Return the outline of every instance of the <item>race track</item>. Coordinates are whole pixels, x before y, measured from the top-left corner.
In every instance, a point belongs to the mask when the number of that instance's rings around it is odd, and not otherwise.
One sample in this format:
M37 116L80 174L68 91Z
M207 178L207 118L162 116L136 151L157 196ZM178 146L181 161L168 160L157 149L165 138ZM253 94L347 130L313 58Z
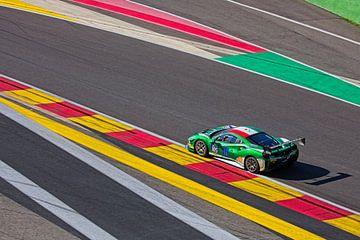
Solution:
M357 161L360 155L360 111L359 107L262 76L183 52L131 38L65 21L7 8L0 8L0 30L1 73L153 132L178 142L185 143L188 136L203 129L225 124L252 125L262 128L274 135L290 138L306 137L307 145L301 149L301 156L298 163L290 169L276 171L265 175L356 211L360 211L360 171ZM2 152L0 158L32 180L45 183L42 187L69 203L78 211L117 238L172 239L207 239L209 238L118 185L29 131L0 114ZM186 1L158 1L149 4L211 26L216 26L224 31L333 73L355 79L360 79L359 62L359 46L329 36L299 28L303 35L291 33L292 25L248 10L236 17L226 18L220 13L238 11L231 4L217 1L198 1L195 8L185 9ZM157 157L118 141L113 140L98 133L93 133L131 153L179 174L199 182L216 190L326 238L339 239L356 239L353 235L245 192ZM6 196L19 202L80 238L86 238L42 209L38 209L27 202L26 197L19 197L12 187L1 181ZM275 2L265 10L285 15L287 8L299 7L299 12L285 16L309 21L319 15L325 19L327 14L298 2L293 5L287 1L283 9L271 8ZM316 26L332 31L342 26L340 34L360 41L359 30L337 19L336 22L315 22ZM166 187L126 167L128 172L160 190ZM279 239L279 235L258 226L259 234L270 239ZM236 227L234 217L220 214ZM120 212L125 220L120 222L114 211ZM182 199L191 208L191 197ZM201 208L204 202L197 202L193 209ZM219 219L214 222L227 230ZM172 197L179 199L183 196L179 193ZM51 174L43 175L44 167ZM171 189L163 191L169 195Z

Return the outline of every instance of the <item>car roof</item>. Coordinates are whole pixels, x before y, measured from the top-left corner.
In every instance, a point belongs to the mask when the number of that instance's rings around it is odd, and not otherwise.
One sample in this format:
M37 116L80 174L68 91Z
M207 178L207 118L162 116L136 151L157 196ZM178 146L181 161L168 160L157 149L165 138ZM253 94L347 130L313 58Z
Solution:
M260 132L264 132L262 130L251 126L239 126L241 127L236 127L228 130L227 132L235 134L240 136L244 138L246 138L252 135L256 134Z

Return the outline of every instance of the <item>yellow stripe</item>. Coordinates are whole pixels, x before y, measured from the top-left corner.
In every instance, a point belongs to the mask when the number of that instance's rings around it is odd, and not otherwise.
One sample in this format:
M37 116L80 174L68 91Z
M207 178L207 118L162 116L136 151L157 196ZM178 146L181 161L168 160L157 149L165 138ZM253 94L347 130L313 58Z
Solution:
M68 118L72 121L87 127L103 133L115 132L131 130L134 129L118 122L114 121L110 119L97 114L96 115L80 117Z
M249 192L263 198L267 199L271 201L277 201L289 199L297 197L303 196L303 194L299 192L272 182L268 180L258 177L250 179L234 182L228 183L230 184L248 192Z
M360 216L358 215L353 214L348 216L334 219L328 220L323 221L336 227L360 237Z
M168 159L181 165L204 162L208 161L213 159L205 158L201 157L192 153L191 153L182 147L179 146L174 144L169 144L171 145L156 147L144 148L144 150L148 151L164 158Z
M18 9L41 14L50 16L66 20L68 20L76 22L76 20L72 18L66 16L59 13L54 12L28 3L18 0L0 0L0 6L8 7Z
M54 97L37 90L33 89L28 89L24 90L16 90L3 92L9 96L13 97L30 104L34 105L41 104L45 104L57 102L61 102L64 101Z
M113 146L75 130L28 110L0 97L1 102L51 130L73 141L107 156L145 173L149 175L197 196L207 201L230 211L236 214L266 227L287 237L294 239L323 239L321 237L280 219L245 204L193 181L139 158Z

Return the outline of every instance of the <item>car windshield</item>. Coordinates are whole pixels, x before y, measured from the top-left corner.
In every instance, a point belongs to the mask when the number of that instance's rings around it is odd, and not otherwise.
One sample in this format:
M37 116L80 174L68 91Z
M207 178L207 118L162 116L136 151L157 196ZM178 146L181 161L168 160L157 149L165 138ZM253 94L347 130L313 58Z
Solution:
M248 137L247 139L254 143L263 147L271 147L275 145L280 144L274 138L267 134L263 132L262 132L255 134Z

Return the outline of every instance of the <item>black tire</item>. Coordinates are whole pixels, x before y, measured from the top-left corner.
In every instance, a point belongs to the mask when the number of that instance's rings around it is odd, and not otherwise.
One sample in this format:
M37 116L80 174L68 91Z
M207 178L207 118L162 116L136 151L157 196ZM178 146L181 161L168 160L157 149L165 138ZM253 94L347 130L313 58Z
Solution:
M203 140L199 140L197 141L196 141L194 146L195 152L199 155L203 157L208 157L209 153L209 150L206 144Z
M259 173L260 170L260 166L256 158L251 156L250 156L245 159L244 166L246 170L252 173Z

